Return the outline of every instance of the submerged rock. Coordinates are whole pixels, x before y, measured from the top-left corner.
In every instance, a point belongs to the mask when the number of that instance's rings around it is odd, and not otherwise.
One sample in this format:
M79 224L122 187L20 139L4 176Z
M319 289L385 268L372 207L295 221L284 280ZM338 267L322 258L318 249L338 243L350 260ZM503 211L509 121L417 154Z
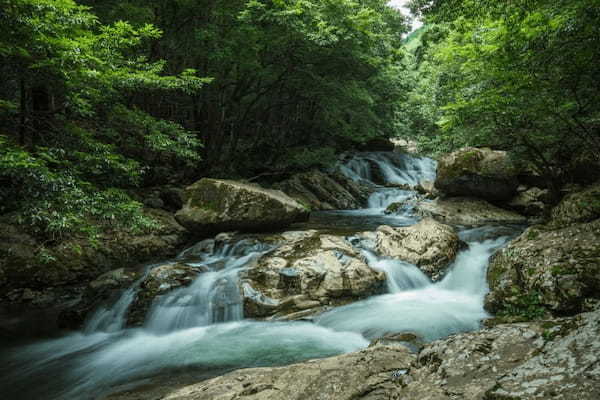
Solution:
M440 223L430 218L426 218L417 224L406 228L394 228L387 226L382 226L377 229L375 250L383 256L394 258L414 264L434 280L440 279L446 266L456 257L459 246L459 240L458 236L452 227Z
M518 172L505 151L495 151L488 148L475 148L467 147L446 155L439 160L435 187L450 196L471 196L494 202L502 202L510 200L515 194L518 186L517 176Z
M562 228L554 228L547 226L535 226L528 229L518 238L494 256L488 270L488 280L491 291L486 298L486 310L495 313L528 319L543 316L547 310L560 315L584 311L588 297L600 298L600 219L590 223L576 224Z
M424 217L431 217L442 222L455 225L478 226L492 224L523 224L527 222L526 218L520 214L497 207L483 200L470 198L449 198L445 199L439 199L432 201L422 201L417 204L415 208L416 213Z
M261 257L256 264L241 273L244 296L244 316L252 318L258 318L272 316L298 319L314 313L324 307L343 304L353 300L364 298L370 295L382 293L385 289L385 274L370 268L360 253L347 242L343 237L324 234L313 231L283 233L284 244L272 252Z
M334 173L327 173L317 170L307 172L298 174L293 176L289 179L274 185L275 188L281 190L304 205L309 206L311 210L327 210L358 209L363 207L366 203L369 196L374 190L363 183L356 182L338 172Z
M197 235L207 235L221 232L238 230L247 231L262 231L284 227L308 217L308 212L307 208L280 191L265 189L260 186L232 181L211 179L202 179L185 189L186 202L183 208L176 213L176 219L186 228Z
M128 326L137 326L142 325L152 304L157 297L165 294L179 288L189 286L198 276L203 270L179 263L169 263L152 268L141 283L136 295L135 299L131 305L128 313L127 322Z

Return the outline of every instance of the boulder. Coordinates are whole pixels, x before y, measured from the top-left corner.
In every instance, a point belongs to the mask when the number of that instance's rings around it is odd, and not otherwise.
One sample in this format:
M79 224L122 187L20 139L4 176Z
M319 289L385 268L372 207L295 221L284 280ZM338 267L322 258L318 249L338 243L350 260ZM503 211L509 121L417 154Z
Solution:
M480 199L466 198L448 198L446 199L437 199L433 201L422 201L415 205L415 213L423 217L430 217L446 224L474 226L494 224L524 224L528 221L525 217L512 211L505 210Z
M313 170L308 172L297 174L282 182L275 184L274 187L282 191L302 204L308 206L312 211L323 210L358 209L364 207L370 194L372 193L373 189L363 183L356 182L338 172L332 173L325 173L319 170Z
M515 195L518 184L517 176L519 171L515 167L505 151L495 151L488 148L475 148L467 147L446 155L441 158L438 163L437 176L435 183L435 187L449 196L468 196L480 198L493 202L504 202L509 200Z
M426 218L417 224L406 228L394 228L387 226L382 226L377 229L375 250L382 256L391 257L417 265L420 269L434 280L439 279L448 265L456 256L459 246L459 240L458 236L452 227L440 223L430 218Z
M551 214L552 218L552 225L557 227L570 225L571 224L592 221L600 217L600 183L599 183L568 195L553 209Z
M257 263L241 273L242 284L244 295L244 316L252 318L262 318L271 316L288 319L298 319L319 311L324 307L341 305L351 301L385 292L385 274L370 268L360 253L347 242L343 237L324 234L313 231L283 233L284 244L273 251L260 258Z
M411 381L400 392L403 399L447 399L458 398L466 400L493 399L563 399L592 400L600 397L600 343L597 339L597 328L600 321L600 312L596 311L574 318L542 321L544 322L501 325L491 329L457 335L429 344L419 355L419 359L410 370Z
M535 187L533 187L520 192L508 203L508 207L523 215L528 216L539 217L545 214L549 207L548 205L550 196L548 189L542 189Z
M164 258L174 255L187 240L187 231L175 221L173 215L163 210L145 209L144 213L158 222L149 233L139 234L116 230L101 236L93 243L88 240L75 238L63 241L55 245L46 245L39 243L33 238L21 232L18 227L11 225L0 225L0 270L3 271L4 281L3 294L15 289L29 288L33 290L45 290L52 288L58 292L72 288L79 294L88 284L103 274L114 269L127 268L157 258ZM65 296L55 295L58 301Z
M550 312L560 315L571 314L584 311L589 298L600 298L600 219L590 223L576 224L557 229L547 226L535 226L528 229L519 237L495 255L488 268L488 279L490 291L486 298L485 304L486 310L504 317L526 319L539 318Z
M265 189L257 185L225 180L203 179L184 189L186 201L184 207L176 213L176 220L196 235L205 236L221 232L238 230L245 231L263 231L285 227L295 222L308 218L308 212L307 208L280 191Z
M130 326L137 326L142 325L151 306L155 299L160 296L179 288L191 285L203 270L198 268L179 263L168 263L159 266L153 267L144 278L137 291L135 299L132 303L128 312L127 323Z

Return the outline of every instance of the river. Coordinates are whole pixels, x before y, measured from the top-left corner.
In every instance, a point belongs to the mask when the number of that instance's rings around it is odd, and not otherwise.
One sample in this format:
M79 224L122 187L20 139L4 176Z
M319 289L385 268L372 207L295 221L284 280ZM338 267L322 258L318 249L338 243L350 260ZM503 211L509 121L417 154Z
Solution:
M373 251L371 243L349 234L346 238L362 252L371 267L387 274L387 293L333 309L315 317L312 322L269 322L244 319L242 301L237 276L246 265L273 248L254 240L235 240L208 251L186 250L177 259L205 271L188 287L175 290L155 301L142 328L125 327L126 316L139 288L140 280L123 292L119 300L113 304L98 309L88 320L82 331L67 334L59 338L41 341L4 350L0 360L0 391L6 399L100 399L125 384L142 384L159 375L196 371L198 377L217 375L236 368L287 364L312 358L325 357L358 350L367 347L372 339L394 332L412 332L428 342L454 333L478 329L487 315L483 308L483 300L487 290L486 269L490 255L508 242L510 236L499 236L502 227L457 228L460 238L469 245L462 249L442 280L434 283L415 266L404 262L382 258ZM352 179L379 183L364 210L313 213L309 226L348 231L374 230L378 225L409 226L419 221L410 207L404 207L399 214L387 215L383 212L390 204L414 197L415 192L385 185L417 185L421 180L434 180L436 166L434 160L390 153L367 153L357 155L339 168Z

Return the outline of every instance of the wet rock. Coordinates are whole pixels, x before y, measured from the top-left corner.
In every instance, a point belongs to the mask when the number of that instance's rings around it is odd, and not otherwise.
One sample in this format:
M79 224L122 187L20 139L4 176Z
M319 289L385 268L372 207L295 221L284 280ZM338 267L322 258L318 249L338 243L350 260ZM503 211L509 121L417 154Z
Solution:
M138 326L142 324L154 300L158 297L179 288L189 286L198 276L204 270L179 263L170 263L151 268L152 269L141 283L135 299L130 308L127 320L127 324L131 326Z
M546 189L542 189L535 187L533 187L518 193L508 204L510 208L525 216L543 216L549 207L549 191Z
M244 398L256 400L318 400L392 399L401 400L398 396L388 397L400 387L402 380L415 356L403 347L376 346L359 352L328 358L308 361L283 367L242 369L223 376L173 390L161 399L168 400L208 400L212 399L229 400ZM115 395L111 399L131 399L131 397ZM142 396L151 396L147 392Z
M6 225L0 229L0 269L3 273L4 281L0 297L0 301L10 309L18 310L24 305L34 308L56 308L61 315L71 315L62 324L66 327L77 327L83 320L83 310L95 302L96 294L91 292L92 299L87 299L89 291L88 284L111 269L128 268L156 258L165 258L176 254L177 250L187 241L187 231L176 222L172 214L159 209L144 209L144 213L159 222L151 232L140 235L125 231L112 231L109 235L101 236L93 243L88 240L74 239L64 241L52 246L43 245L13 225ZM5 296L9 293L21 293L26 288L43 294L35 298L43 301L29 300L20 296Z
M321 210L359 209L363 207L373 190L370 186L352 180L338 172L332 173L327 173L317 170L294 175L290 179L276 184L274 187L284 192L304 205L308 206L312 211Z
M282 235L283 245L260 258L257 263L241 273L244 295L245 316L252 318L272 316L281 317L309 309L319 309L325 306L339 305L375 294L382 293L385 289L385 275L381 272L371 269L360 253L347 242L343 237L323 234L316 231L288 232ZM311 312L305 312L299 315L304 317Z
M439 199L432 201L421 201L416 205L415 210L418 215L425 217L431 217L446 224L473 226L496 224L523 224L527 222L526 218L520 214L497 207L483 200L470 198L449 198L445 199Z
M394 151L397 152L413 154L417 154L418 152L418 143L414 141L402 139L395 138L390 140L394 143L395 148Z
M568 195L552 210L552 225L557 227L570 225L570 224L593 221L595 219L600 218L600 184L595 184L587 188Z
M370 347L379 345L390 346L402 346L408 348L412 352L419 353L425 345L425 341L420 337L412 333L402 333L398 334L393 334L384 336L376 339L371 342Z
M382 226L377 229L377 233L375 249L380 255L394 258L417 265L424 272L435 280L441 277L445 268L456 256L459 246L459 240L458 236L452 227L440 223L430 218L426 218L417 224L406 228L394 228L387 226Z
M438 191L435 187L435 183L433 181L429 181L425 180L426 181L422 181L416 186L414 188L418 193L422 195L427 199L431 199L431 200L436 198L440 196L439 189Z
M203 179L185 189L186 202L183 208L176 213L176 220L193 233L200 236L235 230L250 231L262 231L284 227L308 217L307 208L280 191L265 189L259 186L232 181L211 179Z
M535 226L528 229L508 246L497 253L493 258L488 269L488 280L491 292L486 297L486 309L494 313L528 319L541 317L548 311L561 315L577 313L583 311L587 298L600 298L600 219L590 223L578 224L556 229L548 226Z
M484 199L493 202L502 202L510 200L515 195L518 184L517 176L519 171L515 167L505 151L495 151L488 148L475 148L467 147L446 155L439 160L435 184L436 188L450 196L470 196Z

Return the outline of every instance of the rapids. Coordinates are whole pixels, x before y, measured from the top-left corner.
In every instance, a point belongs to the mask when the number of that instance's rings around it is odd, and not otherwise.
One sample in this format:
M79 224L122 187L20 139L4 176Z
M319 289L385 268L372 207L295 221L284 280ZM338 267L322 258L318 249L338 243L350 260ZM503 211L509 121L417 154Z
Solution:
M373 252L371 244L350 236L348 240L362 252L371 267L386 272L388 293L334 309L315 317L313 322L267 322L244 319L241 292L237 279L239 271L273 248L259 242L250 240L233 241L209 250L199 245L183 251L177 260L204 271L190 286L174 290L156 299L148 313L143 327L126 328L127 313L137 294L143 277L126 290L115 303L103 306L90 316L82 331L55 338L4 349L0 356L0 390L6 399L91 399L103 397L123 384L146 383L155 376L189 370L200 371L202 376L213 376L236 368L286 364L312 358L325 357L366 348L372 339L394 332L411 332L429 341L458 332L478 329L487 315L483 308L483 299L487 291L486 269L490 255L507 242L513 230L505 227L486 227L459 231L462 239L468 244L453 262L443 280L433 283L414 265L381 257ZM316 226L353 228L357 231L375 228L380 225L407 226L419 221L409 206L399 215L384 215L388 205L415 197L414 191L389 185L415 185L422 181L435 179L436 164L433 160L390 153L366 153L357 155L338 168L353 180L374 182L378 188L363 210L315 213L313 222ZM155 265L146 267L147 275Z

